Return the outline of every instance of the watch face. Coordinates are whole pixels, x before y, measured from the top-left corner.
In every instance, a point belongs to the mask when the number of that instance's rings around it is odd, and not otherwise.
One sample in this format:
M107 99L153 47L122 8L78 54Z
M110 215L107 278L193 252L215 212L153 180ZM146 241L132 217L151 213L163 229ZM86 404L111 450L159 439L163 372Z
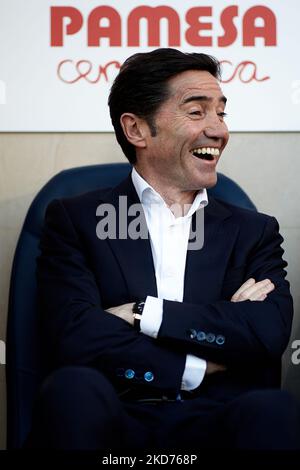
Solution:
M146 302L142 301L138 303L138 310L140 314L142 314L144 307L145 303Z
M137 313L141 314L143 313L143 309L145 304L145 301L138 301L140 302L136 302L133 306L133 313Z

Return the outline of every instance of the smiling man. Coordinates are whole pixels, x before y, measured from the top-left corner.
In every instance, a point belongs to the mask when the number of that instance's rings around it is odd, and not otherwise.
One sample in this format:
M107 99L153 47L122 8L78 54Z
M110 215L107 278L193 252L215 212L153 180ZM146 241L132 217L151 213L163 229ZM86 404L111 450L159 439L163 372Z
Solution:
M52 372L42 385L36 407L33 428L28 445L35 447L67 449L159 448L298 449L298 411L291 397L280 389L280 361L290 335L293 307L286 275L277 223L274 218L208 198L206 190L217 183L216 166L229 137L224 119L226 99L221 91L219 62L204 54L186 54L173 49L159 49L148 53L135 54L125 62L112 87L109 99L110 112L117 139L133 167L131 175L117 187L54 202L48 208L38 264L38 282L44 343ZM139 202L148 237L108 237L101 239L91 225L100 204L113 205L119 221L119 197L127 197L128 207ZM189 250L189 237L199 213L204 214L204 224L195 228L205 232L202 249Z
M137 154L137 161L135 168L162 197L169 204L175 201L182 203L192 203L199 189L208 188L216 184L216 166L229 137L227 127L224 121L226 99L222 93L218 80L208 72L190 70L171 78L168 83L170 97L160 107L154 119L155 133L155 139L151 134L149 127L140 121L134 114L124 113L121 117L123 130L128 140L135 146Z

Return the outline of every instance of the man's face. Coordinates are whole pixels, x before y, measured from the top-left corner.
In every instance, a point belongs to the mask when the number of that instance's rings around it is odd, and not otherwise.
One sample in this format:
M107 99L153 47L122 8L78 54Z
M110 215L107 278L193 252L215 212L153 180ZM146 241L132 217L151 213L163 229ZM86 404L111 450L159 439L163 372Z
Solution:
M228 141L229 136L227 127L224 120L225 99L216 78L206 71L195 71L191 70L179 74L169 80L170 96L166 102L162 104L155 116L154 122L157 132L155 137L148 135L143 162L144 174L150 174L166 186L182 191L188 191L211 187L216 183L216 166L222 152Z

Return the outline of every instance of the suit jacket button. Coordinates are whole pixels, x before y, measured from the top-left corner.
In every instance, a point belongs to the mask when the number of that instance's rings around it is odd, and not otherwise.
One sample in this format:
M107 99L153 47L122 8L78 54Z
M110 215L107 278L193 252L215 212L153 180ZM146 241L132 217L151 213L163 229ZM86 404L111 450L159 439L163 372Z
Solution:
M128 379L133 379L135 375L135 374L134 370L130 369L127 369L125 372L125 378Z
M200 330L197 334L197 340L200 341L204 341L206 339L206 335L205 332L201 331Z
M154 376L152 372L149 371L145 373L144 376L144 380L148 382L150 382L154 380Z
M214 342L216 337L215 336L213 333L208 333L206 336L206 341L210 343L213 343Z
M189 334L190 339L195 339L197 336L197 331L194 329L189 329L187 332L188 336Z
M223 345L225 342L225 337L222 335L218 335L216 338L216 343L219 345Z

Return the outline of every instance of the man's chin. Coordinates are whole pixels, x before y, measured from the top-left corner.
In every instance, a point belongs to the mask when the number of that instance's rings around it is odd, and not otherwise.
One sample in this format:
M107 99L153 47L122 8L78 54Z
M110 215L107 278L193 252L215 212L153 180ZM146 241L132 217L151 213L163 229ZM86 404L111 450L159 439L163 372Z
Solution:
M201 189L207 189L211 188L216 185L217 181L217 174L215 171L214 173L210 175L206 175L206 177L202 179L202 180L200 184Z

